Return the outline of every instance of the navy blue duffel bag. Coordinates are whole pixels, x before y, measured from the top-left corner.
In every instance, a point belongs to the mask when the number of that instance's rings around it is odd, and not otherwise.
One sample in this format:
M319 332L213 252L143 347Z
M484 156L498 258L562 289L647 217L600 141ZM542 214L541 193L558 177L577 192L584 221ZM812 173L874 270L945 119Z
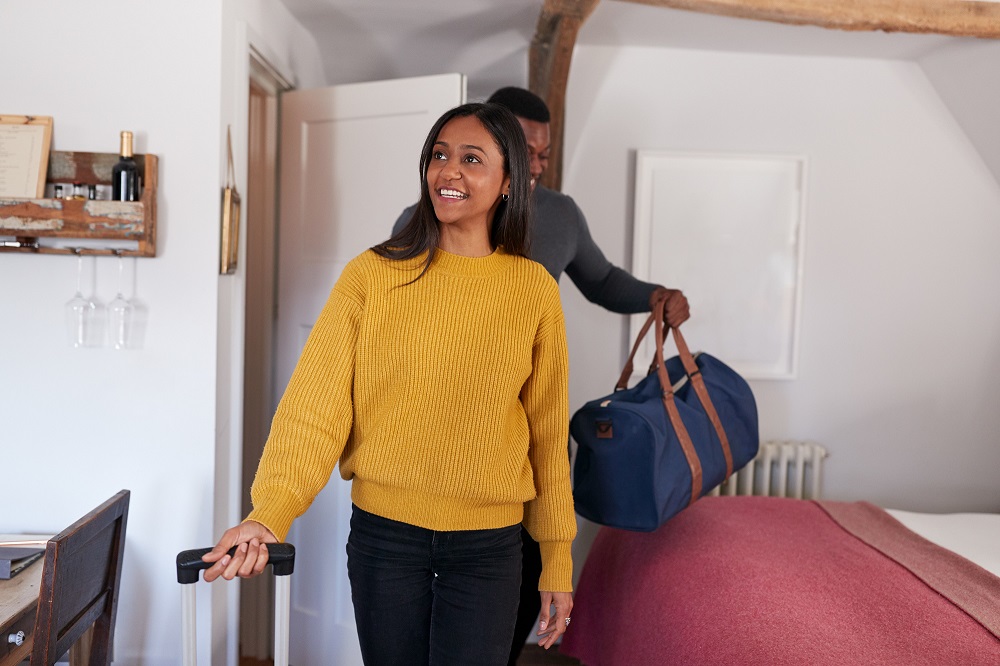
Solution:
M659 302L639 334L614 393L586 403L571 418L570 431L578 446L574 467L573 491L576 513L601 525L636 531L652 531L747 464L759 449L757 409L750 387L742 377L718 359L703 353L692 356L678 328L671 328L679 355L664 361L663 301ZM631 388L626 388L638 345L655 321L657 352L648 376Z

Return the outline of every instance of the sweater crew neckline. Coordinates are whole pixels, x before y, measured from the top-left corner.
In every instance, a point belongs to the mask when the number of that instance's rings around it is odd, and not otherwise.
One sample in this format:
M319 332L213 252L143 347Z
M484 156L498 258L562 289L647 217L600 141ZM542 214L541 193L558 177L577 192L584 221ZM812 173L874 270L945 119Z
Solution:
M430 269L437 269L452 275L468 277L488 277L508 268L511 264L512 255L507 254L502 247L497 247L491 254L480 257L470 257L456 254L437 248Z

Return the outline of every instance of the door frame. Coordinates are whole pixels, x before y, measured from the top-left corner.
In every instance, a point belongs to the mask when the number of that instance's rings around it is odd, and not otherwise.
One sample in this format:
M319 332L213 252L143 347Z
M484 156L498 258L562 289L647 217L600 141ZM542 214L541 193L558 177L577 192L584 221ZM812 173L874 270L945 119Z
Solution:
M218 276L218 292L215 468L209 498L211 509L210 535L215 538L229 527L239 522L245 514L242 509L243 486L251 481L243 478L244 365L246 300L254 294L246 288L246 241L239 245L235 273ZM241 196L248 194L248 154L251 59L256 60L287 88L296 85L291 67L269 46L269 42L245 20L238 19L233 21L224 41L222 74L224 82L218 136L220 211L221 216L221 187L226 181L227 134L231 135L236 187ZM209 638L200 642L198 661L220 666L236 666L239 662L240 610L241 584L211 585L209 593L199 600L198 633ZM240 236L246 238L248 203L244 197ZM215 254L215 271L219 270L219 255Z
M245 517L250 510L249 488L267 436L275 399L273 363L273 344L277 302L278 185L277 162L280 134L279 95L293 86L251 44L248 62L247 154L247 186L244 198L246 221L244 249L243 405L241 512ZM273 577L264 576L240 582L239 654L257 659L273 659Z

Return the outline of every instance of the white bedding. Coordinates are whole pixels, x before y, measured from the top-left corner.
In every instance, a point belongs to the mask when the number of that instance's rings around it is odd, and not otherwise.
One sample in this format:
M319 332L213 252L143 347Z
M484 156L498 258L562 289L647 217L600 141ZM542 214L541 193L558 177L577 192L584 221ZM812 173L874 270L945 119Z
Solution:
M920 513L891 509L885 510L913 532L938 545L948 549L975 563L1000 578L1000 514L971 513L939 514Z

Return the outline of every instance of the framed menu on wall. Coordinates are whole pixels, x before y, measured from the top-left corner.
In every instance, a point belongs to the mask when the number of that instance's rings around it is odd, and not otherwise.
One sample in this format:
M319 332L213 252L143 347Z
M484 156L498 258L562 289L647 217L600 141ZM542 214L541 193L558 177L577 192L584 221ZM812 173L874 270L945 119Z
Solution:
M27 198L42 198L44 194L52 130L52 116L42 116L0 115L0 197Z

